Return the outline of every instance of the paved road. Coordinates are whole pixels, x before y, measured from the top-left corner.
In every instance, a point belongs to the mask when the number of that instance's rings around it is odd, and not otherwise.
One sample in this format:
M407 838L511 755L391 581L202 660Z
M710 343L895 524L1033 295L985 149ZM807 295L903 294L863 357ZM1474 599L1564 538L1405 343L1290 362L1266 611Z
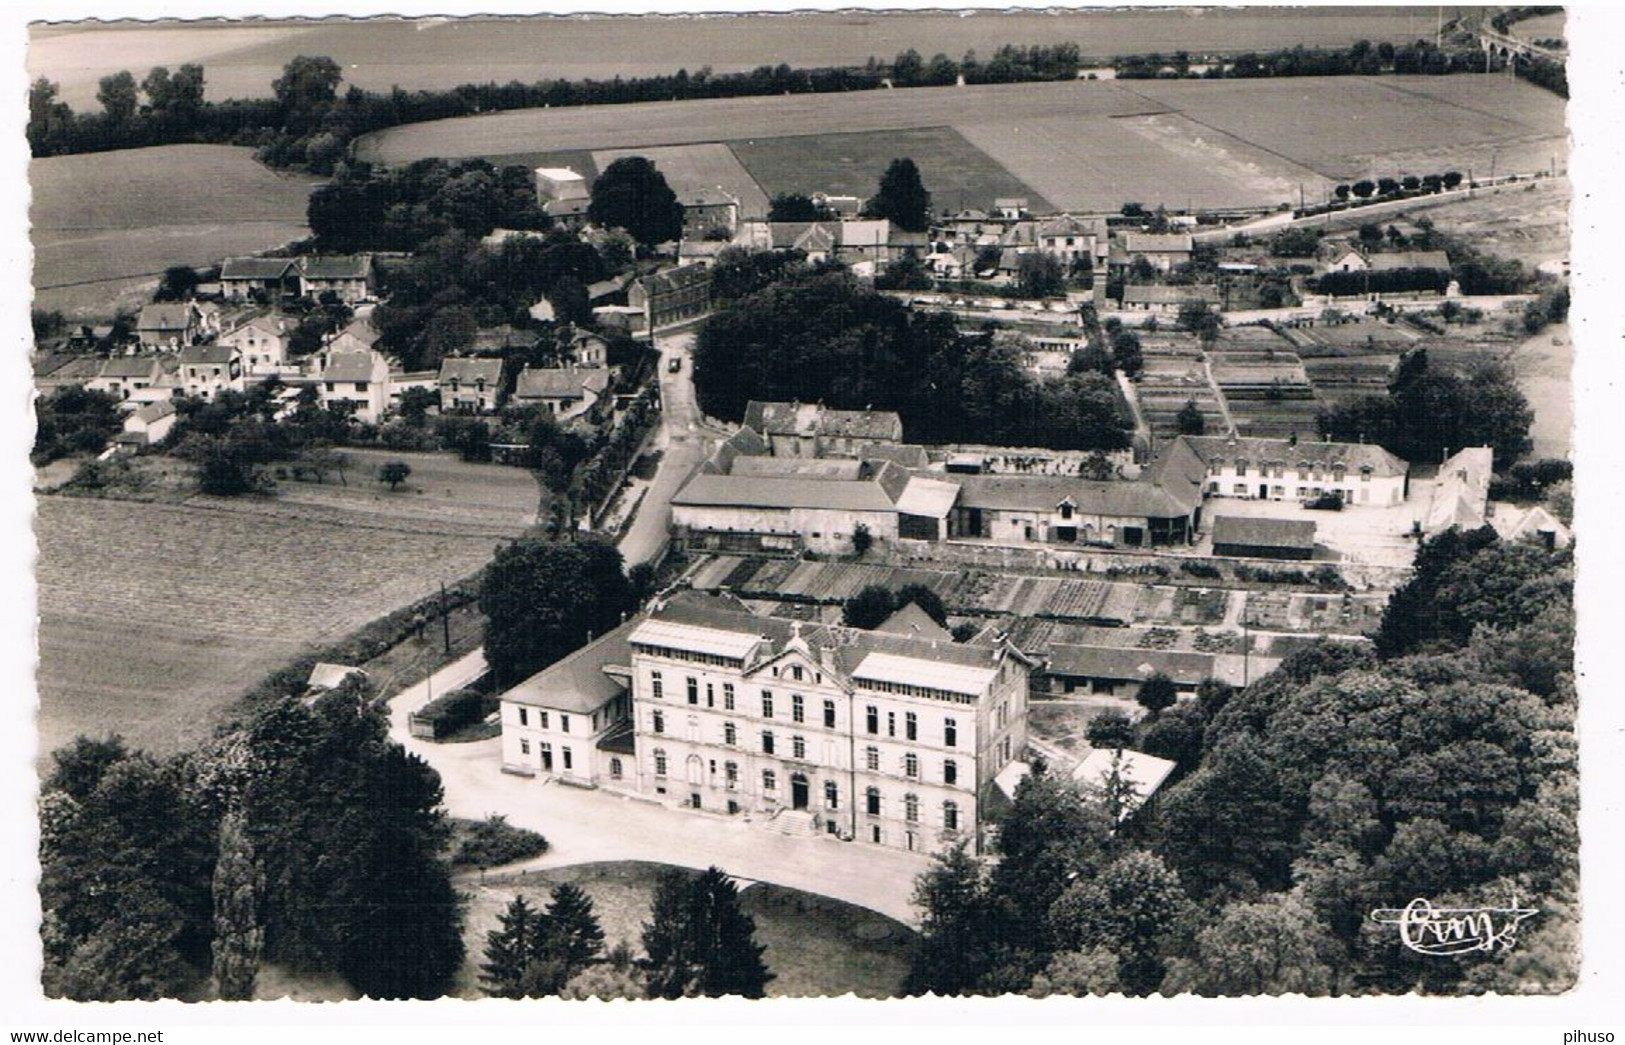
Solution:
M427 702L430 690L439 695L467 682L484 670L483 651L475 651L391 700L391 736L438 771L444 785L444 808L454 817L477 819L500 813L512 824L542 832L552 845L546 855L513 868L537 868L616 860L643 860L701 869L715 864L739 879L770 882L844 900L915 926L918 919L909 901L915 877L930 865L927 856L820 838L792 837L775 832L758 820L668 809L637 799L501 773L499 739L463 744L437 744L412 738L407 729L407 714Z
M651 560L659 554L666 541L670 518L670 501L694 470L710 454L716 434L706 427L696 400L692 379L692 332L657 337L655 343L661 354L659 373L662 402L662 420L653 445L664 453L656 476L632 524L618 546L628 565ZM667 367L672 358L682 359L681 368L673 374Z

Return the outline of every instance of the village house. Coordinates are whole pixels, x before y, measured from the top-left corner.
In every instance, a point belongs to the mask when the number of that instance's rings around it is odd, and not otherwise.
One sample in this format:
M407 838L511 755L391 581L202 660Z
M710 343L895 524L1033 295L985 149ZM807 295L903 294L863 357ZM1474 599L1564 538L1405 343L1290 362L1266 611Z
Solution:
M1168 677L1181 695L1193 695L1201 683L1215 676L1215 656L1209 653L1061 643L1052 643L1048 647L1041 674L1034 683L1035 691L1057 696L1078 694L1119 697L1129 701L1135 699L1145 681L1158 674Z
M326 347L331 352L343 352L372 351L381 335L367 319L355 319L328 341Z
M1315 548L1316 523L1312 520L1219 515L1213 518L1212 533L1212 552L1214 556L1305 561L1312 558Z
M704 240L711 236L726 232L724 240L732 238L740 220L740 201L719 188L686 194L679 197L678 202L682 209L682 240Z
M1371 271L1378 272L1402 270L1420 270L1450 272L1452 267L1447 254L1443 251L1394 251L1372 254L1369 258L1368 263Z
M1465 531L1484 526L1489 515L1489 492L1494 470L1493 449L1489 447L1469 447L1457 452L1440 465L1432 498L1422 522L1423 532L1432 537L1454 527Z
M167 437L177 421L178 417L172 398L143 406L124 418L122 434L116 440L123 445L138 448L157 444Z
M1086 262L1091 267L1104 262L1108 258L1109 241L1105 223L1100 219L1084 219L1068 215L1060 215L1038 223L1035 230L1036 246L1046 254L1067 265L1076 266Z
M205 320L200 308L193 301L148 304L141 309L135 327L135 333L142 349L153 351L176 351L194 343L205 333Z
M539 407L562 423L584 415L597 405L610 384L611 372L604 368L538 368L526 366L518 377L513 397L513 405Z
M555 168L539 167L534 170L534 180L538 204L545 204L551 201L563 201L586 200L591 197L586 179L571 168Z
M1211 310L1220 300L1218 288L1212 284L1189 285L1150 285L1131 284L1123 286L1121 306L1124 311L1139 311L1163 313L1176 313L1190 305L1197 305Z
M637 779L632 724L632 651L627 638L642 621L636 617L501 694L502 771L578 785L636 790Z
M568 340L564 353L575 366L586 368L603 368L608 366L608 341L600 335L587 331L576 331Z
M1202 503L1198 486L1173 477L1125 481L1096 481L1057 475L946 475L960 490L948 522L950 539L981 539L999 543L1079 544L1106 547L1149 547L1190 543L1198 525Z
M374 268L372 254L313 256L300 258L296 270L299 281L300 296L318 297L327 293L333 293L339 301L352 305L370 299L373 295Z
M167 382L167 376L159 358L153 355L115 356L102 363L95 377L86 382L86 388L108 394L122 401L149 401L153 392L162 391L161 398L168 398L174 393Z
M1201 460L1206 470L1204 492L1209 496L1308 502L1327 496L1339 497L1346 506L1393 506L1404 502L1407 492L1408 464L1377 445L1222 435L1218 436L1179 436L1164 454L1181 453L1180 444Z
M1185 234L1160 234L1129 232L1122 239L1121 249L1112 251L1109 263L1113 269L1130 267L1136 259L1143 258L1155 271L1166 272L1191 261L1194 244L1192 236Z
M378 424L389 406L389 368L387 360L381 353L369 350L351 351L327 349L319 356L317 368L320 395L324 406L349 406L357 420L370 424Z
M635 280L628 289L628 305L643 312L645 329L649 331L705 315L711 308L710 290L712 277L710 270L704 265L691 264L670 269Z
M440 409L444 413L494 413L499 406L498 397L501 384L503 360L494 358L449 357L442 360L437 381Z
M284 297L296 296L300 293L296 259L289 258L234 257L223 260L219 282L222 296L229 301L261 300L274 302Z
M252 316L227 330L217 338L217 344L229 347L239 352L247 375L261 375L274 373L289 363L289 345L298 324L292 317L273 313Z
M974 646L751 616L724 601L691 599L660 606L632 632L634 715L640 793L675 806L713 811L771 813L825 835L907 850L931 851L963 838L979 849L983 793L1000 771L1022 753L1026 742L1026 695L1029 661L1005 642Z
M228 344L216 343L190 346L181 350L179 358L179 379L184 395L210 400L223 390L242 391L244 387L242 360L238 349Z
M823 208L837 218L856 218L861 212L864 202L860 197L849 195L833 195L821 192L815 192L810 197L816 205Z
M808 458L835 455L859 455L871 446L896 444L902 442L903 428L899 415L894 411L837 410L815 404L751 401L747 405L742 424L763 436L774 456Z
M877 543L897 539L897 500L911 479L904 469L886 462L876 467L856 460L835 461L742 457L735 459L727 475L703 470L691 478L672 499L672 542L679 548L755 551L851 553L856 533L865 532Z

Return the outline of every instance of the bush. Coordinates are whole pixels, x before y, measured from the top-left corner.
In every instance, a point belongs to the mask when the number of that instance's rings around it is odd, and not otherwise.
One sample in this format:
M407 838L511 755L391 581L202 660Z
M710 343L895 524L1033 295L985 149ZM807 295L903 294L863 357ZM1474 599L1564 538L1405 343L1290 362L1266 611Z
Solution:
M471 825L453 854L452 860L453 866L471 866L484 868L513 862L544 854L550 847L545 837L536 832L511 826L503 816L497 815Z
M430 723L435 738L442 737L479 722L499 707L499 700L468 689L454 691L435 699L411 716L417 721Z
M1187 561L1180 564L1180 572L1186 575L1202 579L1218 580L1222 578L1222 571L1214 564L1195 561Z

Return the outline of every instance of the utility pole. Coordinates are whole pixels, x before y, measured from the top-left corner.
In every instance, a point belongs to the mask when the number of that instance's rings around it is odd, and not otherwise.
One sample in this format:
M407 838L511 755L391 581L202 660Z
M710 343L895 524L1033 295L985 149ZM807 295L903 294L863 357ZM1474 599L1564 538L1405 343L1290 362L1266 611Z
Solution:
M449 619L445 586L442 580L440 587L440 604L442 623L444 653L449 656L451 649L449 630Z

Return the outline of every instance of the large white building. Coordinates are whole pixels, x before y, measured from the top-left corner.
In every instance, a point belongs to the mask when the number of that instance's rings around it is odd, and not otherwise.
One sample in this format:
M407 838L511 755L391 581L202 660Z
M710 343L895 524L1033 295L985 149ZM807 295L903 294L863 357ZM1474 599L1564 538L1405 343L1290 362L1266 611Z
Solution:
M1029 660L999 639L962 644L914 635L863 631L752 615L733 600L684 593L503 695L504 770L628 790L674 807L724 814L772 815L801 820L805 832L909 850L933 851L961 837L980 847L985 801L1000 771L1019 758L1025 745Z
M1179 452L1179 443L1190 449L1206 467L1203 491L1210 497L1305 502L1328 496L1338 497L1347 506L1393 506L1405 502L1409 464L1377 445L1334 442L1317 442L1270 438L1246 438L1233 436L1180 436L1165 453Z

